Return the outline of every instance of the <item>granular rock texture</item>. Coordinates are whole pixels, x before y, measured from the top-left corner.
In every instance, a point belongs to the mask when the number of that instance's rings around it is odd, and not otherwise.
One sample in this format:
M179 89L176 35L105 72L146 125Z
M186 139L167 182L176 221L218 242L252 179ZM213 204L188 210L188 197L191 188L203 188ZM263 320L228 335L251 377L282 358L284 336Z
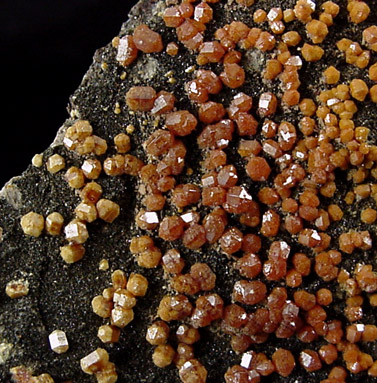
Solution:
M374 382L377 376L377 266L375 252L377 208L377 140L375 125L377 114L377 3L360 1L314 2L310 0L262 1L245 0L167 1L140 0L113 41L96 52L93 63L70 101L69 117L46 152L35 156L28 169L3 187L0 198L0 382L180 382L187 383L222 382Z

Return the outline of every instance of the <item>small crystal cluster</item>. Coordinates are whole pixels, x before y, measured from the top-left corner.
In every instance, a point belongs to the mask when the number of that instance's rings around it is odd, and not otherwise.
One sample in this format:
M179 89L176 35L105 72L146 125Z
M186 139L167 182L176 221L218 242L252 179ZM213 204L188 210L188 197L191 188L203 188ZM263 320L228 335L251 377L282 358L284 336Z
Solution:
M176 351L168 342L167 344L170 330L169 326L163 321L156 321L147 330L146 339L151 345L156 346L153 353L152 357L154 364L158 367L163 368L169 366L173 361L179 371L179 375L182 381L188 383L192 381L205 383L207 375L207 371L203 365L195 358L194 353L193 344L200 340L200 336L199 332L196 328L183 324L178 327L175 334L175 341L177 342Z
M107 144L105 140L93 134L93 129L89 122L85 120L78 120L71 126L67 130L64 137L63 142L66 148L69 150L75 151L78 155L84 155L93 153L98 156L104 154L107 150Z
M114 343L118 342L120 334L120 330L127 326L134 318L133 308L137 302L137 298L145 295L148 287L148 282L146 278L140 274L134 273L129 276L128 281L124 271L117 270L112 273L112 287L104 289L102 294L93 298L91 303L93 312L103 318L110 318L110 325L102 325L98 331L98 336L103 343Z
M102 166L100 161L94 158L84 159L81 168L74 166L70 167L65 174L65 178L71 188L80 190L81 201L75 210L76 218L64 225L64 219L60 213L55 212L48 215L45 222L43 216L34 212L30 212L21 218L21 225L25 234L37 237L41 235L44 228L49 235L59 235L63 227L65 236L68 244L60 248L60 255L66 263L74 263L82 259L85 253L85 249L83 245L89 237L87 223L91 223L99 218L106 222L111 223L120 215L120 208L118 204L108 199L101 198L103 191L101 186L94 181L99 177L103 169L107 175L115 175L114 171L123 174L127 167L125 156L119 154L120 159L106 158ZM79 155L94 154L98 156L104 154L107 149L106 141L92 134L93 129L87 120L79 120L67 129L64 140L65 146L70 150L75 150ZM114 138L114 143L119 153L126 153L130 147L129 137L125 134L120 134ZM62 169L65 165L58 168L53 166L61 156L55 155L50 157L47 163L48 170L53 174ZM128 164L129 168L133 167L131 158Z
M23 366L15 366L17 367L12 367L10 370L12 381L12 382L17 383L53 383L55 382L51 375L44 373L37 376L33 376L33 373L31 369L27 367Z
M45 220L42 215L34 212L30 212L21 217L20 221L23 232L27 235L31 236L38 237L42 234L43 230L45 230L47 234L54 236L60 235L64 223L64 219L60 213L56 212L50 213Z
M98 383L114 383L117 381L118 377L116 370L115 364L109 361L109 355L106 349L98 348L91 353L80 360L81 369L87 374L91 375L95 375Z

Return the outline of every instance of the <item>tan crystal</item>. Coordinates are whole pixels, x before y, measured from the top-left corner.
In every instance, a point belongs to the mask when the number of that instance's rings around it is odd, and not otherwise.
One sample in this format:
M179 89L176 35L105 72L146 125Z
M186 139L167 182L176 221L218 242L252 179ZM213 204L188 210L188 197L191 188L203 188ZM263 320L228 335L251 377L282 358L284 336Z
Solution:
M127 153L131 148L131 141L130 137L126 134L124 133L120 133L114 137L114 143L119 154L120 153Z
M36 167L41 167L43 164L43 155L41 154L35 154L32 159L32 165Z
M69 264L74 263L80 260L81 260L85 253L85 248L80 244L70 244L59 248L61 249L60 250L60 254L64 261Z
M177 330L176 333L177 338L179 342L184 343L190 345L196 343L200 338L200 334L198 329L184 325L180 325Z
M13 280L7 283L5 290L5 292L7 296L13 299L28 295L29 291L29 285L28 281L21 279L19 280Z
M179 374L180 378L183 383L205 383L207 378L207 371L205 367L196 359L192 359L183 364L183 365L179 370Z
M65 175L65 179L66 179L70 187L77 189L79 189L83 187L85 183L85 179L84 172L80 169L74 166L71 166L67 171Z
M166 53L171 56L175 56L177 55L179 51L179 47L176 43L172 42L170 42L169 44L168 42L166 49Z
M158 345L155 349L152 356L153 363L158 367L163 368L169 366L173 361L175 356L175 352L172 346L168 345L169 344L166 344L162 345Z
M31 236L38 237L40 236L43 230L44 226L44 220L43 216L34 212L29 212L21 218L21 226L23 230L24 233Z
M97 179L99 176L102 170L102 166L99 160L95 159L89 159L84 161L81 167L82 170L85 176L89 179Z
M32 378L32 383L53 383L55 382L53 378L52 378L50 374L44 374L46 373L42 374Z
M148 281L145 277L140 274L136 273L132 273L134 274L131 274L127 283L127 290L131 292L134 296L139 297L141 297L145 295L147 291L148 287Z
M108 301L101 295L99 295L93 298L91 303L93 312L97 315L103 318L109 318L111 314L111 311L113 307L113 303L109 301Z
M301 52L303 57L306 61L311 62L319 61L322 57L324 53L323 49L317 45L312 45L305 43L302 48Z
M312 19L306 26L306 29L309 37L312 41L314 44L322 43L328 33L328 29L326 24L321 21Z
M74 146L76 153L78 153L80 155L85 155L93 152L95 148L95 140L93 136L88 136L90 137L87 137L81 141L76 142Z
M113 287L116 291L118 289L122 289L126 288L127 280L125 273L121 270L116 270L112 273L111 278Z
M69 241L76 244L83 244L89 238L89 234L87 230L86 225L85 223L77 219L73 219L69 224L68 223L64 230L66 238Z
M97 337L104 343L108 344L109 343L114 343L118 342L120 334L120 329L115 326L107 325L103 325L98 328Z
M65 137L73 141L80 140L82 140L92 135L93 131L93 129L88 120L77 120L75 123L66 130Z
M115 364L111 362L108 362L103 369L102 369L95 374L96 375L97 383L114 383L117 381L118 377L116 370Z
M103 164L103 168L105 173L110 176L119 176L123 174L124 174L125 159L126 158L122 155L119 154L112 157L110 157L106 158Z
M99 263L99 270L103 271L107 271L109 268L109 263L107 259L102 259Z
M140 267L149 268L154 268L158 266L162 257L161 251L155 246L151 248L144 251L139 254L137 258L137 262Z
M92 222L97 219L97 210L95 205L91 203L88 203L82 202L75 208L75 213L78 219L85 221L89 223Z
M64 169L65 165L65 161L63 157L58 154L54 154L48 158L46 165L48 171L52 174L54 174L58 172L63 169Z
M185 263L178 250L174 249L171 249L166 252L162 258L162 264L165 271L172 274L179 274L182 270L184 267Z
M138 158L135 156L126 153L125 158L124 173L127 175L137 176L144 165L143 161Z
M123 328L129 324L134 318L134 313L132 309L126 309L120 306L115 306L111 311L111 317L110 315L111 324L116 326L120 328Z
M167 322L174 320L181 320L187 317L191 312L193 307L192 306L188 299L185 295L180 294L176 296L164 296L161 300L158 308L157 315L163 320Z
M61 354L67 352L69 348L69 346L67 338L65 332L61 330L54 330L49 336L49 341L51 349L55 352L59 354Z
M176 357L174 361L175 364L178 369L182 367L184 363L194 358L194 351L193 346L182 343L179 343L177 347L177 353Z
M119 215L120 213L120 208L118 204L110 200L106 199L101 199L97 202L96 206L99 218L109 223L113 222Z
M109 361L109 357L108 353L105 349L99 348L97 348L97 349L85 357L80 360L80 364L82 371L90 375L94 375L93 374L98 372L104 368L108 363Z
M135 218L135 221L137 225L140 229L147 230L153 230L157 227L159 223L159 219L157 213L155 212L151 212L141 209L137 214Z
M33 378L32 375L32 371L30 367L26 367L22 365L14 367L12 367L9 372L11 373L12 380L16 383L22 383L27 382L25 383L30 383Z
M80 195L80 196L83 201L83 202L90 203L95 203L98 201L102 194L102 186L97 183L93 181L85 185L85 187L81 190Z
M59 235L63 226L64 222L64 218L61 214L57 212L53 212L46 217L45 226L46 232L51 235Z
M93 135L94 145L94 147L93 151L95 155L100 156L106 153L107 149L107 142L103 139L95 135Z
M169 335L169 330L170 332L169 326L163 321L157 321L147 328L146 339L151 345L161 345L166 343Z
M121 306L122 308L129 309L133 308L136 304L136 299L134 295L129 291L125 289L117 289L114 293L113 297L113 301L115 306Z
M105 300L110 302L111 301L113 300L114 292L115 294L115 289L112 287L107 287L109 288L105 288L102 292L102 295Z

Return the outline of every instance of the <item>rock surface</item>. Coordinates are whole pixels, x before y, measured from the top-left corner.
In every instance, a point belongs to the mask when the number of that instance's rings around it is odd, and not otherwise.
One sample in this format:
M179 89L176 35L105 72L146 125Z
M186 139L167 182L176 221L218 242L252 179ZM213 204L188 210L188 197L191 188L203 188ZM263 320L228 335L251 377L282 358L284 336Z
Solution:
M94 378L81 372L79 360L100 346L106 348L117 368L119 382L179 382L177 369L171 366L165 369L154 367L151 356L154 349L145 340L146 329L156 317L158 303L170 288L162 268L144 269L139 267L129 249L131 237L145 232L137 228L134 221L135 212L139 209L138 180L130 175L112 177L101 174L99 181L104 191L103 196L119 204L121 211L119 217L111 224L98 220L88 225L90 239L85 243L86 253L82 260L74 264L65 264L60 255L60 247L66 244L64 235L54 237L43 234L37 238L25 236L20 225L20 218L31 210L45 216L55 211L63 215L66 223L74 218L74 209L80 201L78 194L64 180L64 170L52 175L46 169L46 160L55 153L64 157L67 170L71 166L81 166L83 158L65 148L63 142L66 129L78 119L90 121L95 134L107 141L110 150L99 159L116 154L112 139L132 124L135 130L132 136L132 154L145 161L146 157L142 144L155 128L155 118L149 114L130 113L125 102L125 95L131 86L146 85L175 93L178 108L196 112L196 106L190 102L183 85L194 78L190 67L196 64L196 56L181 46L178 56L172 57L165 53L143 54L129 67L123 67L116 60L116 49L110 44L95 53L94 60L77 91L72 95L69 108L70 116L59 131L54 142L43 154L43 167L30 166L20 177L14 178L2 188L0 199L0 382L10 382L10 368L19 365L31 367L35 374L49 373L57 382L93 382ZM139 299L134 311L136 319L121 331L119 343L103 346L97 335L98 326L108 322L93 314L90 301L111 283L111 272L117 269L143 274L150 281L147 296ZM344 64L344 58L332 47L346 32L349 38L360 40L360 30L353 25L348 25L344 1L338 21L340 25L322 45L327 59L317 63L306 63L300 74L302 97L316 97L321 83L320 74L330 63L342 69L343 82L362 75L360 69ZM228 367L240 362L240 357L231 349L228 336L222 333L216 324L201 330L201 341L195 348L195 355L208 370L208 383L221 382ZM179 243L179 247L187 263L206 262L217 275L215 290L229 305L234 283L241 278L231 259L220 252L216 246L206 246L200 251L190 251ZM160 16L167 4L163 1L142 0L133 8L128 21L121 27L120 36L130 34L143 20L152 29L160 33L165 43L176 40L174 29L165 27ZM260 72L265 56L258 51L244 56L244 67L247 72L246 82L241 89L257 100L262 91L278 91L278 84L268 85L263 81ZM208 37L220 26L239 18L249 25L253 25L252 12L231 1L214 4L215 22L208 27ZM366 230L366 225L359 222L358 213L366 206L374 206L374 201L361 200L351 209L341 201L345 194L341 192L333 203L339 202L344 207L347 218L338 225L331 226L327 233L335 236L350 230ZM312 275L303 281L302 288L314 293L320 286L331 289L337 304L327 309L328 318L343 320L344 300L336 282L326 283ZM327 377L329 366L310 374L300 367L296 359L296 368L287 379L275 374L261 379L270 382L318 382ZM291 350L296 357L304 347L296 338L282 339L272 337L267 343L253 345L254 349L269 356L279 347ZM376 132L373 128L377 116L376 105L367 100L357 115L357 124L371 127L370 142L376 143ZM69 351L59 355L51 351L47 336L56 329L65 331L69 342ZM29 285L29 295L11 300L5 293L5 287L9 280L26 280ZM357 262L367 262L377 266L373 249L367 252L358 251L351 257L343 257L342 268L353 270ZM190 153L186 159L187 168L195 169L203 158L196 144L196 133L185 140ZM237 142L231 142L228 151L228 159L240 169L245 167L237 153ZM371 306L365 305L363 323L376 324L376 312ZM229 106L231 98L240 91L228 89L217 96L217 100ZM200 174L181 173L178 183L188 182L200 184ZM349 382L371 382L375 380L364 373L350 376ZM267 7L281 6L285 9L294 7L295 2L288 0L283 3L271 0ZM364 351L377 358L377 343L363 344ZM242 184L253 190L253 182L241 171ZM107 259L111 268L105 272L98 269L101 259ZM349 181L340 175L344 190L349 190ZM278 121L290 113L282 109L276 117ZM296 108L290 117L297 124L299 115ZM369 24L377 23L376 11L368 19ZM374 241L376 233L376 226L368 226ZM165 250L172 247L157 239L157 243ZM211 68L220 74L220 64L212 64ZM289 241L291 236L286 232L279 238ZM317 350L324 342L319 340L312 347ZM174 207L164 209L164 214L172 214ZM265 6L264 2L257 2L252 9ZM295 21L295 29L303 30L302 24ZM377 9L376 1L370 1L370 8ZM172 323L171 330L175 329L178 324ZM300 245L295 244L295 249L301 249ZM270 283L269 289L278 284Z

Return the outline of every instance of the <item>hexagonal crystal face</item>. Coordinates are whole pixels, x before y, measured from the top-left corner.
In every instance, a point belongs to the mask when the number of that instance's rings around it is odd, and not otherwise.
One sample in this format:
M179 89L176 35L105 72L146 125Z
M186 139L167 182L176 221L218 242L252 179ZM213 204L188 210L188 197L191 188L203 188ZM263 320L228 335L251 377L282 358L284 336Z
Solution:
M74 243L81 244L85 242L88 238L89 236L85 223L82 222L78 220L73 220L66 226L64 230L65 234L67 240Z
M66 352L68 350L69 346L67 338L65 332L64 332L60 330L54 330L49 336L49 341L51 349L55 352L59 354Z

